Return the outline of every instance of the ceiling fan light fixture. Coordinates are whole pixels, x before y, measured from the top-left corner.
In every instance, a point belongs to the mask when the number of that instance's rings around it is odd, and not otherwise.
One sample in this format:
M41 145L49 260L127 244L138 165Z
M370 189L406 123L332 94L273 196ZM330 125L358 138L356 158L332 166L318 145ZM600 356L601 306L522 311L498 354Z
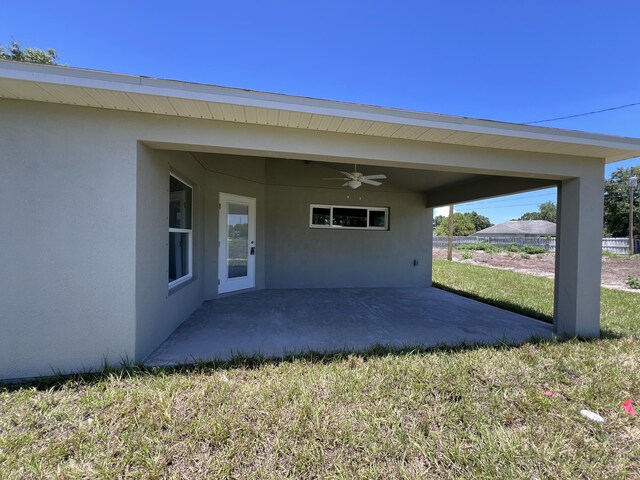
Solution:
M322 180L341 180L345 182L341 185L344 187L348 187L355 190L365 184L373 186L378 186L382 185L382 182L376 180L382 180L387 178L386 175L382 174L365 175L362 173L357 171L357 165L354 165L354 172L340 171L338 172L345 176L342 178L325 178Z

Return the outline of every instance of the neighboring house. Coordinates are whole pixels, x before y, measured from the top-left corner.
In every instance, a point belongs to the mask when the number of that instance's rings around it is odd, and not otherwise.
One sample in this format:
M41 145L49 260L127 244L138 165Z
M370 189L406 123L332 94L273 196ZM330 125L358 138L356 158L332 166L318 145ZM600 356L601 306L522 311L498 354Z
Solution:
M545 220L512 220L486 228L475 233L471 236L479 236L486 237L490 236L503 237L537 237L556 236L556 224Z
M555 296L555 328L559 334L599 336L600 255L603 210L602 193L605 163L640 156L640 140L612 136L423 113L62 67L0 61L0 224L0 378L25 377L100 367L103 362L141 361L204 301L247 289L321 287L431 286L432 208L552 186L559 187L558 251ZM326 179L355 169L360 172L387 176L380 187Z

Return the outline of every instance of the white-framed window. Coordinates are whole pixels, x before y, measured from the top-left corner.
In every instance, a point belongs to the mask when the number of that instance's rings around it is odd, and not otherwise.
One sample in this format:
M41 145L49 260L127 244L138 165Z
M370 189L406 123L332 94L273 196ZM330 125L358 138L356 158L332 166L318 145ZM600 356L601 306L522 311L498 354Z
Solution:
M324 205L312 204L310 207L310 228L317 228L363 229L370 230L389 230L389 209L385 207L340 206L338 205Z
M191 279L193 275L193 229L192 225L193 195L193 187L174 174L170 172L169 227L169 254L168 287L172 288Z

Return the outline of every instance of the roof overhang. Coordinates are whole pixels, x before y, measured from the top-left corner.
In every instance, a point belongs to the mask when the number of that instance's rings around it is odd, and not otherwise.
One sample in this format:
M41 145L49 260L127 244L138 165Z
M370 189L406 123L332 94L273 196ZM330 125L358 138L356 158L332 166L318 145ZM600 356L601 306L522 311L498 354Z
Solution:
M0 98L7 98L109 109L244 123L412 140L417 141L600 158L612 162L640 156L640 139L558 129L362 105L175 81L57 66L50 66L0 60Z

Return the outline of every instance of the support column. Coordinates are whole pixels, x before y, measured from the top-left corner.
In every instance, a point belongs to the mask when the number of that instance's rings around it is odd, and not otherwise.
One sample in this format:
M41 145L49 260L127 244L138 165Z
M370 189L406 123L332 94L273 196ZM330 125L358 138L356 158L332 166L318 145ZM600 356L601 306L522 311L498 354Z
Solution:
M426 208L427 221L426 236L425 240L427 253L423 268L425 268L427 277L427 286L432 286L433 250L433 208Z
M559 335L578 336L591 338L600 337L600 291L603 223L603 197L604 175L603 166L586 176L562 181L558 188L558 209L554 306L554 325Z

